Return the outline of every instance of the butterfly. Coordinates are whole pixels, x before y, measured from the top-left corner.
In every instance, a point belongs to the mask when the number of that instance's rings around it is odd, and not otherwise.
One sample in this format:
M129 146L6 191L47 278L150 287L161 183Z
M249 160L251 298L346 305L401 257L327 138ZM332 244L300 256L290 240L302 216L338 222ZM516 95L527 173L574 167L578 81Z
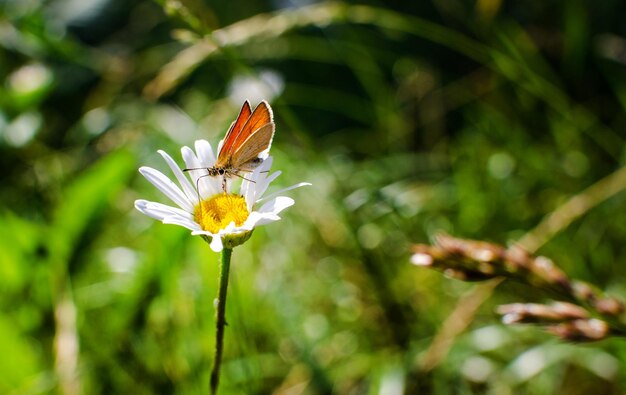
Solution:
M238 173L252 171L260 165L264 159L258 156L270 148L275 131L275 125L273 121L273 114L271 108L267 102L263 101L252 111L249 103L246 99L236 119L231 125L224 139L215 164L211 167L205 168L209 176L215 177L223 176L222 188L226 193L226 180L234 175L246 179ZM196 169L184 169L187 171Z

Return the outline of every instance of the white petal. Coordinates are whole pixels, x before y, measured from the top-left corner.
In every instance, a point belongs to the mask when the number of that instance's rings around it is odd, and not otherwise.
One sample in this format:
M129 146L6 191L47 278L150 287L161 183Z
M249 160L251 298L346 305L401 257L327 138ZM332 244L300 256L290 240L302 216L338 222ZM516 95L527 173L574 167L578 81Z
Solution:
M268 156L260 165L251 172L247 178L253 181L252 184L256 186L259 182L263 182L270 170L273 162L273 157Z
M306 182L302 182L297 184L296 184L273 193L265 197L263 197L257 200L257 203L264 200L270 199L283 193L290 190L298 188L304 186L309 186L313 184Z
M244 197L247 203L248 201L248 197L252 192L253 194L254 186L252 186L256 183L255 178L256 173L258 169L258 168L253 170L253 172L248 175L246 175L240 186L239 193L240 195L244 196ZM250 208L247 209L250 211Z
M186 171L196 191L200 191L201 192L196 192L196 196L200 194L200 199L204 194L204 190L206 190L206 186L203 180L207 174L206 168L196 156L194 151L187 147L183 147L181 151L183 158L186 164L186 168L192 170Z
M201 198L205 199L214 195L218 194L222 192L222 177L212 177L206 172L198 177L198 181L199 189Z
M172 171L177 180L181 186L188 199L192 204L196 205L198 202L198 195L195 188L193 187L175 162L165 151L159 150L158 152L164 159Z
M230 191L230 193L234 193L231 191L234 179L231 177L232 178L227 178L225 179L226 185L226 191ZM215 177L214 179L218 181L219 181L219 187L217 192L214 193L220 193L223 191L222 187L222 183L224 179L223 177Z
M268 158L269 156L269 151L271 147L268 147L268 148L257 155L260 158L264 159L264 160Z
M178 216L171 216L163 219L162 222L165 224L172 224L181 226L193 231L201 229L200 228L200 226L195 222L185 218Z
M193 215L179 208L174 207L155 202L153 202L142 200L137 200L135 203L135 207L143 213L157 219L161 220L166 217L176 215L186 219L193 220Z
M211 237L210 248L215 252L221 252L223 248L223 245L221 240L221 236L218 234L214 234L208 231L203 230L199 229L201 230L196 230L192 231L192 235L205 235Z
M214 236L214 234L208 231L207 231L200 229L198 230L194 230L192 233L192 235L201 235Z
M277 214L286 208L291 206L296 202L292 198L281 196L279 196L265 203L258 211L258 212L262 214L267 213Z
M145 200L136 200L134 205L136 209L140 211L142 213L152 218L156 219L160 221L165 217L162 213L151 210L147 207L150 202L149 202Z
M205 198L217 194L221 192L222 188L222 177L214 177L208 176L208 172L204 171L197 176L201 197ZM205 140L197 140L195 143L196 152L202 168L209 168L215 165L216 159L209 142Z
M196 152L200 161L203 166L208 167L212 167L215 163L216 159L211 146L209 142L205 140L196 140L195 145Z
M221 230L220 229L220 234L229 234L233 232L237 227L234 221L231 221L228 225Z
M246 202L247 208L249 212L251 211L255 201L255 187L256 183L255 178L259 178L258 177L257 167L250 176L250 178L246 177L242 182L239 193L243 196Z
M280 171L276 171L264 179L259 181L256 186L255 196L255 200L260 200L264 193L265 193L271 182L273 182L276 178L282 174L282 172Z
M250 187L243 193L242 194L246 203L246 205L248 212L251 212L253 208L255 202L254 195L255 195L253 187Z
M187 168L196 169L187 172L194 186L199 192L200 198L204 198L219 193L221 186L220 181L218 182L215 177L208 176L207 168L213 166L214 163L213 154L209 143L204 140L198 140L196 143L196 147L200 153L198 157L189 147L184 147L181 151ZM208 155L209 159L205 159Z
M241 229L246 230L252 230L256 225L256 224L263 215L263 214L256 212L251 212L248 217L244 223L241 227Z
M261 164L260 166L253 170L253 172L246 176L246 178L242 183L240 189L240 193L244 198L246 202L248 210L251 211L254 204L260 195L259 191L267 188L267 174L271 167L274 157L268 156Z
M221 239L220 235L213 235L212 239L210 243L210 248L215 252L221 252L223 248L222 240Z
M273 157L271 156L267 156L269 157L265 158L261 165L259 167L259 172L265 174L270 170L273 163Z
M280 217L272 213L268 213L252 212L249 216L245 222L240 228L245 231L252 230L254 227L266 224L266 223L273 222L280 219Z
M179 188L179 187L163 174L157 170L147 167L142 167L138 170L145 178L180 207L186 211L193 212L193 205L187 198Z
M267 213L269 214L264 214L257 222L255 226L260 226L273 222L277 221L281 219L278 215Z
M268 173L271 168L273 161L273 156L269 156L265 158L264 159L258 167L252 172L251 177L255 182L259 180L259 179L266 178Z
M188 147L186 146L185 146L181 148L181 154L185 163L187 169L188 168L198 168L202 166L194 151Z

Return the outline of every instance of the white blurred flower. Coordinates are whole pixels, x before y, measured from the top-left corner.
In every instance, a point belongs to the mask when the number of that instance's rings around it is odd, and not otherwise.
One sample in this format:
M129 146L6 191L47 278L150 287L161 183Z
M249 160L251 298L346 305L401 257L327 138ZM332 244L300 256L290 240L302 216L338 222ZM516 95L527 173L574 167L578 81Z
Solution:
M204 140L196 140L195 145L196 152L186 146L180 149L187 169L198 169L189 171L189 179L169 155L160 149L159 154L165 159L179 185L175 183L158 170L148 167L140 167L139 172L179 207L143 200L135 200L135 207L141 212L166 224L175 224L191 230L193 235L201 235L209 242L212 250L219 253L224 247L232 248L246 241L255 227L279 220L278 214L286 208L294 204L294 200L278 194L310 183L300 183L264 197L263 196L271 182L281 175L280 171L269 173L272 163L272 156L267 157L260 166L250 173L244 173L244 177L238 194L222 192L222 178L206 176L206 169L214 165L215 157L210 144Z
M238 75L234 77L229 86L228 91L228 97L233 104L238 105L245 100L249 100L253 102L258 102L265 99L269 101L281 94L284 89L284 78L277 72L270 70L261 70L255 75Z

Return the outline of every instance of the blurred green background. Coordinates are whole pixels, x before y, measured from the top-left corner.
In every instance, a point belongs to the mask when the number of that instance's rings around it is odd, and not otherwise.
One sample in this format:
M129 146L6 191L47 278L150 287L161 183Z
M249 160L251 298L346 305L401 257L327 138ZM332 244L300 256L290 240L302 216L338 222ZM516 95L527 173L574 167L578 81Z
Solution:
M0 0L0 290L0 394L206 394L214 343L214 307L218 258L201 239L176 226L160 224L133 209L135 198L169 202L136 171L143 164L170 173L156 150L163 149L180 161L179 148L203 137L216 145L246 98L254 103L267 98L274 108L277 130L272 149L274 168L284 171L273 190L306 180L314 185L289 192L297 204L284 212L282 221L257 229L249 242L234 251L227 317L226 347L221 389L223 394L588 394L618 394L626 392L626 348L619 338L588 345L564 344L534 327L504 327L493 312L495 304L522 301L543 301L549 295L509 282L499 287L437 365L427 370L422 362L430 343L461 297L473 286L409 264L410 243L425 242L437 231L503 243L521 237L567 199L623 166L626 159L626 6L620 1L505 2L498 0L372 1L359 3L300 0L252 0L223 2L203 0ZM571 275L626 297L626 196L619 194L595 206L540 249Z

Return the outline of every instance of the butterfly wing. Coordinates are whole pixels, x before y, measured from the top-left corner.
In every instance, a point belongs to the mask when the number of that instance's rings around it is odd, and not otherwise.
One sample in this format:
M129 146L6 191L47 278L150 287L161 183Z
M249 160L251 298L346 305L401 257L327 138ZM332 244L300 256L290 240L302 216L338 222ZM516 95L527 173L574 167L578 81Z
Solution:
M255 134L259 129L267 124L273 124L272 115L272 111L269 105L266 101L262 101L254 110L245 123L235 136L235 129L232 134L234 135L232 142L228 147L223 148L220 152L220 156L222 155L222 151L224 151L225 158L231 158L241 148L251 135ZM231 164L242 163L231 159Z
M224 141L218 155L216 166L224 166L234 151L236 146L235 142L252 114L252 111L249 102L246 100L243 105L237 118L231 125L224 139Z
M263 161L261 160L257 161L258 155L262 152L268 149L271 145L275 130L275 125L272 121L258 128L251 134L248 137L233 154L231 160L232 166L237 169L244 171L250 171L259 165Z

